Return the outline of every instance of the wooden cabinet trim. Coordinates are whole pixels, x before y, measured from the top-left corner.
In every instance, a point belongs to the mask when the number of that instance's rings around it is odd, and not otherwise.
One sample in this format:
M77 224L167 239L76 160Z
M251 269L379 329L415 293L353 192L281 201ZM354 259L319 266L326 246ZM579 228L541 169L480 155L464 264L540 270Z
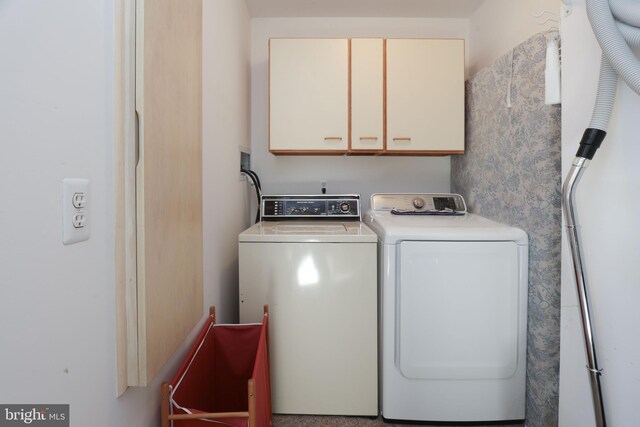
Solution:
M274 150L269 150L271 154L278 155L315 155L313 156L320 155L333 155L331 156L340 155L345 155L349 154L349 150L281 150L278 149Z
M365 155L388 156L428 156L432 157L437 156L446 156L451 155L464 154L463 150L440 151L434 150L418 150L408 151L410 150L398 151L364 150L353 150L349 151L335 150L270 150L270 153L276 155L293 155L324 156L354 156Z
M351 39L348 39L347 46L348 44L348 124L347 128L348 136L348 140L347 151L352 151L352 52L351 47L352 49Z
M387 39L384 39L383 42L383 151L387 152L387 88Z

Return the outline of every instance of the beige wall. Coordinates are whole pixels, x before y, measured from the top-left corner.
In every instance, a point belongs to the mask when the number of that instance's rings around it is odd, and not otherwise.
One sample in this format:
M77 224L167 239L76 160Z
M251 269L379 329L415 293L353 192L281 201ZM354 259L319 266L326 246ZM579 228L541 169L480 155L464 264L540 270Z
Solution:
M246 180L240 178L240 148L248 149L250 142L250 24L248 12L244 2L236 0L203 0L203 216L204 300L205 306L216 304L219 322L237 322L238 312L238 294L237 237L240 232L249 226L248 214L249 196L253 196Z

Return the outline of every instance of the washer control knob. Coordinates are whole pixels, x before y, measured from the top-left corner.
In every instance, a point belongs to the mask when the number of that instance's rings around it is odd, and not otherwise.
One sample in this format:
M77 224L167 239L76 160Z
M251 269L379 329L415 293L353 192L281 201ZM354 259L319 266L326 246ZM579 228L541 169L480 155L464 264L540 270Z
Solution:
M342 212L348 212L350 211L350 207L349 203L345 202L342 202L339 206L339 207Z
M413 207L417 209L421 209L425 206L425 202L424 199L418 197L418 198L413 199L412 202Z

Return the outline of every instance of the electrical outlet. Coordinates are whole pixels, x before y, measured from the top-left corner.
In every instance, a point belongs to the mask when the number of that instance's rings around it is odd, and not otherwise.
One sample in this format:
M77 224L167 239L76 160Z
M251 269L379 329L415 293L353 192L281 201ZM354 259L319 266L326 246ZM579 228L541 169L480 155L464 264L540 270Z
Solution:
M86 193L82 192L78 192L74 194L72 198L72 202L73 206L77 209L81 209L85 207L86 203Z
M86 214L82 212L78 212L74 214L72 221L74 228L82 228L86 226Z
M88 240L89 236L89 179L75 179L67 178L63 180L63 244L70 244Z

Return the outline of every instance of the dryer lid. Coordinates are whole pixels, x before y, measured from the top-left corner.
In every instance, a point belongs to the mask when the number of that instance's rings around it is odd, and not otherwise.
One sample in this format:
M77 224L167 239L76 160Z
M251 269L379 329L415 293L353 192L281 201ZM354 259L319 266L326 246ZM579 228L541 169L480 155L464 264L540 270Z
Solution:
M402 216L394 215L389 211L370 211L365 216L364 221L378 236L380 241L386 244L396 244L402 241L513 241L520 245L528 245L528 235L521 229L496 222L475 214L467 214L463 216Z

